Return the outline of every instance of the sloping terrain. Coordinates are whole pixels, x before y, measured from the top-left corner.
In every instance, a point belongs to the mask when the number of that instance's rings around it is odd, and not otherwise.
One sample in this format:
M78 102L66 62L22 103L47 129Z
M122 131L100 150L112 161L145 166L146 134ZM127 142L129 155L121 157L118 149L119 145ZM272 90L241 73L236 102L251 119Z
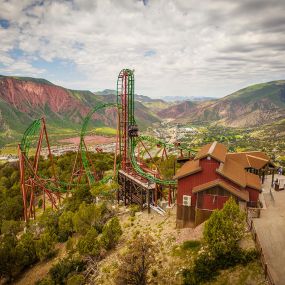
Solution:
M43 116L46 118L49 128L51 132L62 133L66 130L77 132L80 130L83 120L89 111L99 103L116 102L116 98L113 93L109 94L96 95L89 91L70 90L53 84L43 79L24 78L0 76L0 146L7 142L9 142L16 138L18 139L32 121ZM109 108L93 115L91 125L94 126L105 126L116 127L116 122L117 116L115 108ZM136 106L136 116L138 125L142 128L160 120L146 107L137 101Z
M247 127L274 122L279 120L285 117L285 80L281 80L258 84L242 89L216 101L210 101L193 104L189 102L186 106L185 102L179 104L171 107L158 113L162 118L174 118L178 122L213 122L232 127Z

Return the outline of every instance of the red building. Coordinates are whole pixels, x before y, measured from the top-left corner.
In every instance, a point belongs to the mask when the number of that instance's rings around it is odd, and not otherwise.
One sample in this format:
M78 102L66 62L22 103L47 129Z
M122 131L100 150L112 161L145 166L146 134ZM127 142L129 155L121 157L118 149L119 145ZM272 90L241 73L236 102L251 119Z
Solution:
M232 196L240 206L245 208L247 206L256 207L258 202L259 194L261 191L261 180L257 173L269 163L269 157L265 154L261 152L233 153L227 153L227 148L222 144L215 142L203 146L198 153L194 160L186 162L178 171L174 178L178 180L177 199L177 227L194 227L206 220L211 214L213 210L223 208L224 203Z

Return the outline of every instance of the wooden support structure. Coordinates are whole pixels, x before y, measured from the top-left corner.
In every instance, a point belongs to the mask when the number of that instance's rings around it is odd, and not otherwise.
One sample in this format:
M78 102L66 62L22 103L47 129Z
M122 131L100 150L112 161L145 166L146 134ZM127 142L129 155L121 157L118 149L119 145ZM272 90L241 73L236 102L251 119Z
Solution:
M150 212L150 203L154 203L152 193L155 193L156 187L155 183L150 183L146 181L142 181L139 176L132 175L122 170L118 171L118 182L120 186L117 195L118 202L121 200L126 205L136 204L140 206L143 211L146 206Z

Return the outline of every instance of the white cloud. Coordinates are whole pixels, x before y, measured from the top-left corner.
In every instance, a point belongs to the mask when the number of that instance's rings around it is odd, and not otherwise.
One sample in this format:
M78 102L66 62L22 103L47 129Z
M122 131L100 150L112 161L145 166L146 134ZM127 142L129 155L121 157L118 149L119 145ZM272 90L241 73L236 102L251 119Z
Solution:
M10 29L0 29L1 42L0 51L0 60L5 66L2 72L7 72L7 64L9 64L9 72L25 72L29 75L42 73L47 77L53 77L43 72L43 68L38 69L32 66L32 60L38 58L48 61L67 60L74 63L78 74L83 75L84 79L68 82L62 78L57 78L57 82L71 88L96 90L115 87L116 77L120 70L126 66L136 70L136 89L138 93L159 97L166 95L190 95L220 96L251 83L270 80L284 77L285 38L283 34L285 5L285 1L266 1L258 0L229 1L149 0L146 6L139 0L104 0L90 1L86 0L64 1L24 1L18 0L8 1L0 0L0 18L10 20ZM23 52L23 56L15 61L10 51L17 48Z

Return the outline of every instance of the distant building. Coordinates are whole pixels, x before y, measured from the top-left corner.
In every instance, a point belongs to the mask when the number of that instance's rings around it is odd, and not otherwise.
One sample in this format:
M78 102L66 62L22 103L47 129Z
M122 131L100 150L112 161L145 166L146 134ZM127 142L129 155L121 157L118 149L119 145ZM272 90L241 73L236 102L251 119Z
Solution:
M274 167L269 158L264 152L231 153L227 153L227 147L220 143L214 142L202 147L198 153L194 160L186 162L178 171L174 178L178 180L177 199L177 227L194 227L206 220L211 214L213 210L223 208L224 203L232 196L240 206L244 208L248 206L255 207L258 205L259 194L262 190L261 183L261 178L268 169Z

